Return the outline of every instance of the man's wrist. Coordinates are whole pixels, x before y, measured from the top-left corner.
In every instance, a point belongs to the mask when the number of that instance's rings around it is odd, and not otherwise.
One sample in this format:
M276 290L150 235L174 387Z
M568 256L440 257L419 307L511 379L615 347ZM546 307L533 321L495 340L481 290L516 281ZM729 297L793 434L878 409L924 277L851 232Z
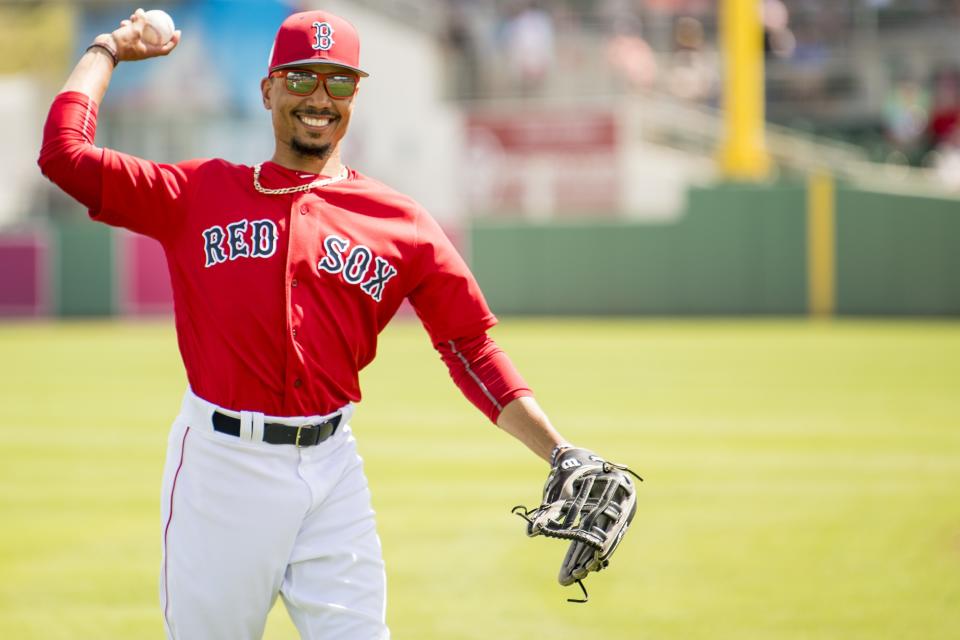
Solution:
M95 38L92 44L87 47L86 51L92 50L101 52L108 55L111 59L115 68L119 62L118 49L114 37L110 34L101 34Z
M551 452L549 461L551 466L555 466L558 458L564 451L574 448L574 446L568 442L561 442L556 445Z

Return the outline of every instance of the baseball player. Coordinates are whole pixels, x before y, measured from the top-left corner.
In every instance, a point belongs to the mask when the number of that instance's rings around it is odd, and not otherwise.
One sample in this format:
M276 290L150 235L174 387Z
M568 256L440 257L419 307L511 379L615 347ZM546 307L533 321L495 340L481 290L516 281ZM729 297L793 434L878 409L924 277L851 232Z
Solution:
M357 373L375 357L377 337L405 299L409 299L458 387L487 417L542 458L576 468L575 450L557 433L511 362L486 332L497 323L467 267L433 219L415 201L343 164L340 149L364 73L359 62L359 37L350 22L322 10L292 14L279 27L261 86L263 106L270 112L276 142L272 159L250 167L212 158L164 165L94 145L98 109L117 63L168 55L178 46L179 32L165 45L150 45L141 38L146 20L140 9L111 33L98 36L82 56L49 110L39 162L43 174L88 208L92 219L156 238L164 247L173 288L178 342L189 384L170 434L162 493L161 607L168 638L237 640L261 637L268 613L279 593L303 639L385 639L385 572L367 484L349 423L360 397ZM598 568L596 562L569 575L571 582Z

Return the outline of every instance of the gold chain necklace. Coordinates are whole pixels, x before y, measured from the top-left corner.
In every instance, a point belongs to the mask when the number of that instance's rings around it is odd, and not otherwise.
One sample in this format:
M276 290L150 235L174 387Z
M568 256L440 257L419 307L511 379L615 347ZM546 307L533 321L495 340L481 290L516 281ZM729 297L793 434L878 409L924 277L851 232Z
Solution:
M275 189L268 189L263 187L260 183L259 178L262 166L262 162L254 165L253 178L253 183L256 190L260 193L268 195L280 195L307 191L337 182L347 178L349 174L348 169L345 165L338 175L330 178L324 178L315 180L309 183L294 187L290 187Z

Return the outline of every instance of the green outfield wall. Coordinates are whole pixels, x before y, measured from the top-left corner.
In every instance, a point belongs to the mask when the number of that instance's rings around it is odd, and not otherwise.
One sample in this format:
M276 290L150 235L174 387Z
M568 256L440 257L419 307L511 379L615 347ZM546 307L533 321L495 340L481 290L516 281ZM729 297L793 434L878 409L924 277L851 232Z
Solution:
M960 314L960 201L864 192L841 188L837 193L837 312L845 314Z
M83 218L66 222L59 222L50 226L48 231L52 237L54 250L52 254L53 268L49 270L52 275L53 309L60 316L101 316L114 314L117 310L115 280L116 266L113 232L110 228Z
M476 221L469 234L471 263L492 307L499 313L562 314L800 314L809 311L808 204L806 184L769 186L723 185L690 190L686 211L674 221L661 223ZM960 201L869 193L840 185L835 189L833 276L835 283L833 309L841 314L960 314Z

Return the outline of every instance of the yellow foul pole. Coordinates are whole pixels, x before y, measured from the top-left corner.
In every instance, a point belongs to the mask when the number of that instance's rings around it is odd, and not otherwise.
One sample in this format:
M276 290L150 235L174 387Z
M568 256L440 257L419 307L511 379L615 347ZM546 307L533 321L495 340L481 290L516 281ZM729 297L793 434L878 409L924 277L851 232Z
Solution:
M761 22L761 0L721 0L720 32L723 67L723 140L720 152L720 166L726 177L737 180L759 180L767 177L769 165L764 136L764 89L763 32Z
M836 206L835 183L833 177L825 172L816 172L808 177L807 194L807 253L808 307L811 314L818 317L828 317L834 313L836 302Z

